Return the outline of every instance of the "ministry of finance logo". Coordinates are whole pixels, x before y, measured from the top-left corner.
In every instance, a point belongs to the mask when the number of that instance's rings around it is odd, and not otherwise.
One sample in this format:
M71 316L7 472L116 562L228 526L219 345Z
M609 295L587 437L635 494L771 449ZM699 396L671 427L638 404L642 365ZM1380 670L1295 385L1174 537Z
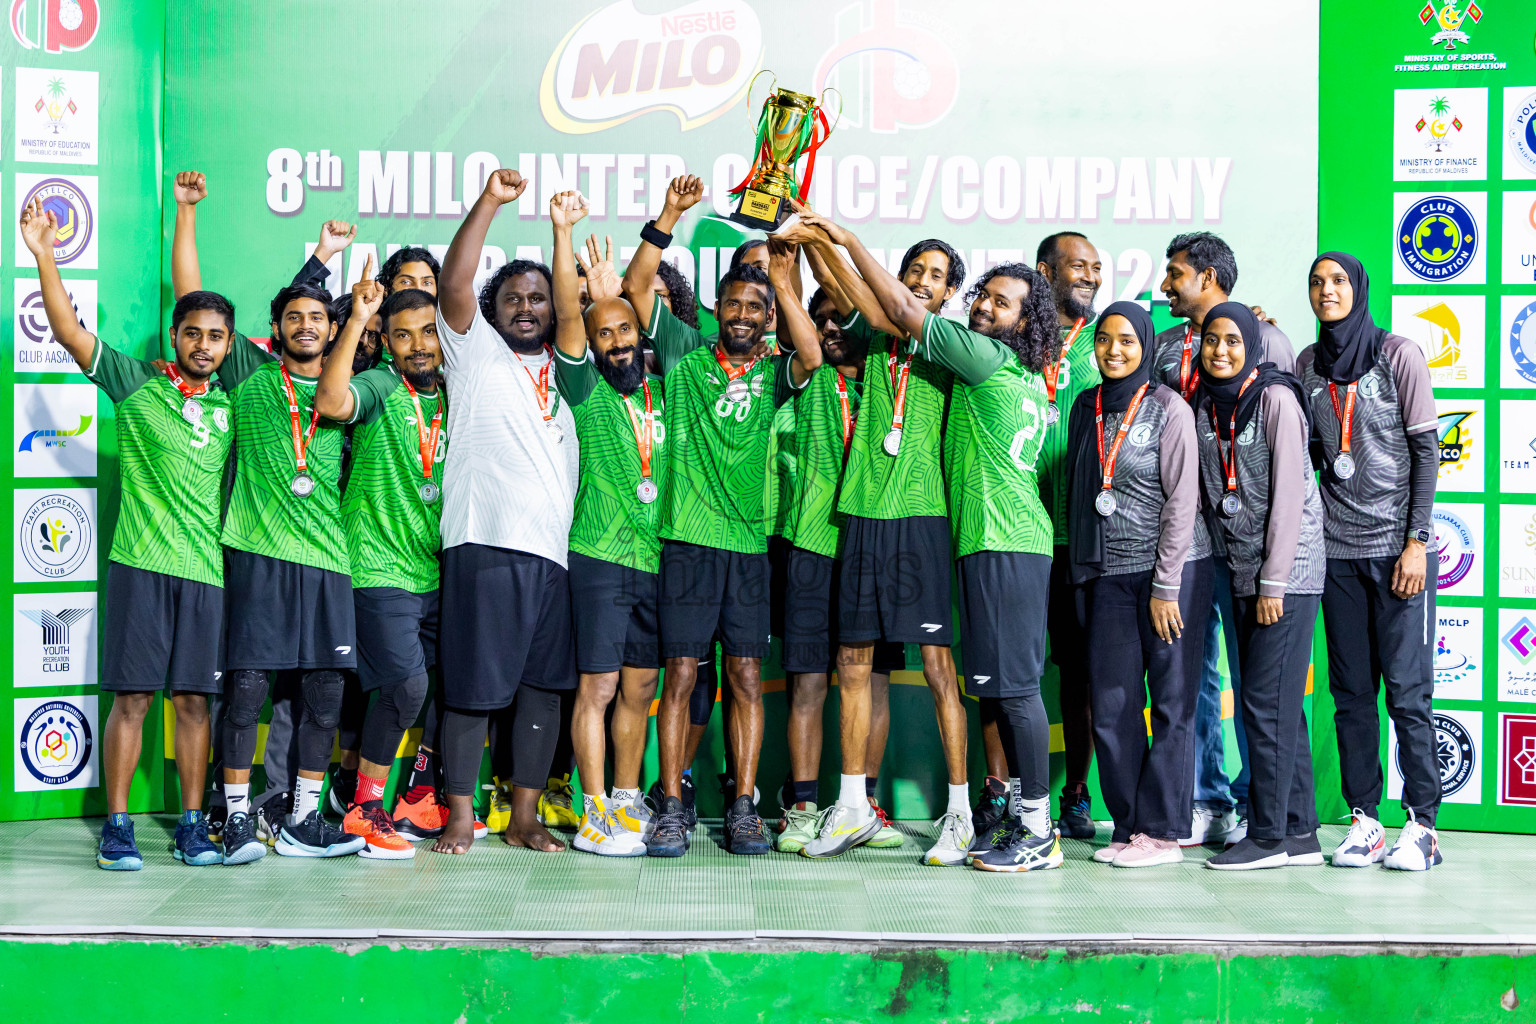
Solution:
M1441 195L1426 197L1410 206L1399 221L1396 240L1399 256L1405 268L1416 277L1426 281L1441 282L1452 280L1466 270L1476 255L1480 232L1472 212L1458 200Z
M41 198L44 211L53 213L57 225L54 243L54 258L58 265L65 266L79 259L87 250L95 229L95 212L83 189L75 182L65 178L53 177L37 182L22 198L20 207L25 208L36 198Z
M86 509L80 502L65 494L49 493L35 500L21 517L18 533L19 548L28 565L41 576L51 579L64 579L79 570L93 553L91 519Z
M72 700L60 699L45 702L33 710L22 726L19 746L20 762L37 782L45 787L64 786L74 781L91 765L92 731L87 715Z

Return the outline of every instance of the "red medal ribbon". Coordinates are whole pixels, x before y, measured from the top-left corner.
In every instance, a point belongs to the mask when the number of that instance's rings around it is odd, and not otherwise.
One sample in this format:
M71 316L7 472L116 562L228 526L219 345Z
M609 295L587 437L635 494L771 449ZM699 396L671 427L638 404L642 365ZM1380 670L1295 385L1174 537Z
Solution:
M423 422L424 418L417 391L408 379L402 374L401 378L407 389L414 404L417 419L418 435L424 479L431 481L442 416L442 405L441 401L432 419L429 433Z
M209 387L209 382L205 381L199 389L195 390L191 389L175 369L174 364L166 365L165 373L172 383L185 398L190 399L207 394Z
M732 367L720 346L717 344L715 351L717 362L725 375L727 384L743 376L753 368L760 357L755 357L739 367Z
M853 422L847 384L845 379L841 373L836 373L836 385L839 395L842 416L845 459L851 446Z
M1237 486L1236 469L1236 452L1235 424L1237 416L1237 407L1235 403L1233 413L1229 423L1229 440L1231 455L1230 462L1222 454L1218 423L1213 405L1211 411L1213 427L1216 431L1217 454L1226 473L1226 491L1231 492L1235 491ZM1258 368L1254 368L1239 389L1238 400L1259 374Z
M1136 416L1143 398L1150 385L1149 381L1140 387L1129 404L1117 431L1115 439L1106 459L1105 445L1102 430L1103 411L1102 406L1102 385L1095 389L1096 425L1096 434L1098 453L1102 474L1102 489L1106 491L1111 489L1115 463L1121 446Z
M1065 360L1072 345L1086 322L1086 318L1079 318L1075 323L1071 331L1063 343L1059 359L1047 364L1042 371L1046 384L1048 405L1056 405L1057 382L1061 365Z
M1179 389L1182 396L1187 402L1191 399L1198 386L1200 377L1198 366L1192 366L1193 336L1193 328L1190 324L1186 329L1183 342L1180 368Z
M893 416L891 430L903 431L905 401L912 357L910 351L898 367L897 351L901 342L892 337L887 367L893 387Z
M307 472L307 449L316 431L319 418L311 406L309 426L306 433L301 434L299 423L299 410L297 397L291 376L285 364L278 362L289 405L292 428L292 437L295 453L297 470L301 473Z
M1345 404L1341 412L1338 396L1338 389L1335 383L1330 381L1328 386L1334 410L1341 425L1341 435L1340 454L1348 454L1351 450L1352 420L1358 381L1348 384Z
M550 406L549 391L550 370L554 359L552 347L544 346L548 359L541 369L537 380L522 360L521 356L514 352L520 365L533 384L535 389L540 410L546 423L553 420L553 412Z
M644 412L643 425L637 421L634 410L630 403L630 396L623 396L623 403L635 434L641 463L642 479L651 478L651 463L654 441L654 423L652 417L652 398L648 381L643 381L642 386L644 397Z

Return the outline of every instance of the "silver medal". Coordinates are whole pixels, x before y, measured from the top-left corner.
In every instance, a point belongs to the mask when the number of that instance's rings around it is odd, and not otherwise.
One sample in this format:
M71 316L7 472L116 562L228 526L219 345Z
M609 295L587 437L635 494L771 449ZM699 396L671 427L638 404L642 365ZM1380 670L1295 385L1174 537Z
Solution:
M306 472L300 472L293 477L290 486L293 493L300 498L308 497L315 490L315 482L313 477Z
M420 496L424 503L429 504L435 503L438 499L440 495L440 488L435 482L427 481L422 483L419 489Z
M190 424L197 425L203 417L204 411L202 404L194 399L187 397L181 409L181 414L184 420Z
M1229 518L1234 517L1241 511L1242 505L1241 499L1235 491L1230 491L1225 494L1220 504L1220 510L1223 515Z
M727 385L725 393L728 400L734 403L746 402L750 397L750 387L746 380L738 378Z
M1096 498L1094 504L1096 510L1101 516L1108 517L1113 515L1117 507L1117 501L1112 491L1108 489L1102 489Z
M649 504L655 501L658 495L658 489L651 477L643 477L637 486L636 491L637 498L643 503Z
M556 420L551 419L546 422L547 428L553 438L554 442L558 444L563 442L564 436L563 430Z
M885 436L883 440L883 447L886 453L894 457L898 455L902 437L902 430L898 428L892 428Z
M1351 454L1347 452L1343 452L1338 455L1333 464L1334 475L1340 480L1349 480L1355 473L1356 469L1355 462Z
M1059 419L1059 408L1054 401L1049 403L1045 417L1048 426L1056 423Z

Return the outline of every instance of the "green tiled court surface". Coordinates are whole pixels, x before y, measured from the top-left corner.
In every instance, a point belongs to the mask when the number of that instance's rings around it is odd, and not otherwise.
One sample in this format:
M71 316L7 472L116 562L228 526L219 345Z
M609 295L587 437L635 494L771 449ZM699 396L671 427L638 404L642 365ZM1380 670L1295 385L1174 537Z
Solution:
M1536 840L1526 836L1442 832L1445 864L1425 874L1315 867L1230 874L1203 869L1209 850L1192 850L1182 865L1135 871L1092 863L1089 843L1064 841L1068 861L1060 871L1001 876L918 863L933 831L928 822L902 822L908 845L888 850L859 849L831 862L780 854L735 858L717 847L718 822L701 823L689 855L679 860L603 859L573 851L552 856L509 848L492 836L461 857L434 854L423 844L412 861L265 859L241 867L187 868L168 853L174 820L166 815L134 818L146 868L139 873L111 873L95 867L94 844L102 819L0 823L0 934L128 934L242 937L556 939L833 939L944 943L1043 941L1156 941L1536 944ZM1338 842L1344 829L1325 825L1321 838L1326 851Z

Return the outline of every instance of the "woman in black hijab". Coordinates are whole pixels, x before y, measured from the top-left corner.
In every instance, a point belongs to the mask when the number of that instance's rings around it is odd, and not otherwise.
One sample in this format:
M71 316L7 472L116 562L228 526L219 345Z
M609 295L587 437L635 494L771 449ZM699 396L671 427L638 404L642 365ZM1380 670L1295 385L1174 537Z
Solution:
M1210 529L1222 537L1232 588L1242 686L1239 703L1247 736L1251 775L1247 837L1205 863L1210 868L1236 870L1322 864L1313 791L1308 730L1303 709L1314 628L1323 586L1322 506L1308 456L1309 425L1303 396L1295 378L1269 363L1254 365L1248 354L1260 328L1249 307L1229 301L1212 308L1202 325L1201 382L1195 413L1201 465L1201 482Z
M1442 861L1434 825L1441 789L1431 708L1436 571L1429 566L1434 494L1439 465L1437 412L1425 357L1418 344L1375 326L1368 307L1369 280L1361 264L1347 253L1325 252L1314 261L1309 280L1310 300L1319 322L1318 341L1298 357L1298 371L1310 400L1315 435L1323 462L1322 491L1325 509L1326 583L1322 601L1343 795L1352 810L1352 827L1331 858L1335 866L1365 867L1383 861L1388 868L1422 871ZM1378 675L1384 681L1404 780L1402 804L1409 819L1390 850L1377 813L1383 787L1378 720Z
M1095 860L1119 867L1146 867L1183 861L1179 840L1189 832L1194 778L1194 713L1199 685L1204 632L1213 587L1209 535L1199 515L1199 470L1193 413L1177 392L1151 379L1153 331L1149 314L1134 302L1116 302L1107 307L1096 325L1093 345L1103 383L1079 395L1071 410L1068 435L1069 553L1073 583L1085 584L1092 721L1103 799L1115 823L1110 844L1094 853ZM1149 749L1144 711L1150 695L1152 740Z

